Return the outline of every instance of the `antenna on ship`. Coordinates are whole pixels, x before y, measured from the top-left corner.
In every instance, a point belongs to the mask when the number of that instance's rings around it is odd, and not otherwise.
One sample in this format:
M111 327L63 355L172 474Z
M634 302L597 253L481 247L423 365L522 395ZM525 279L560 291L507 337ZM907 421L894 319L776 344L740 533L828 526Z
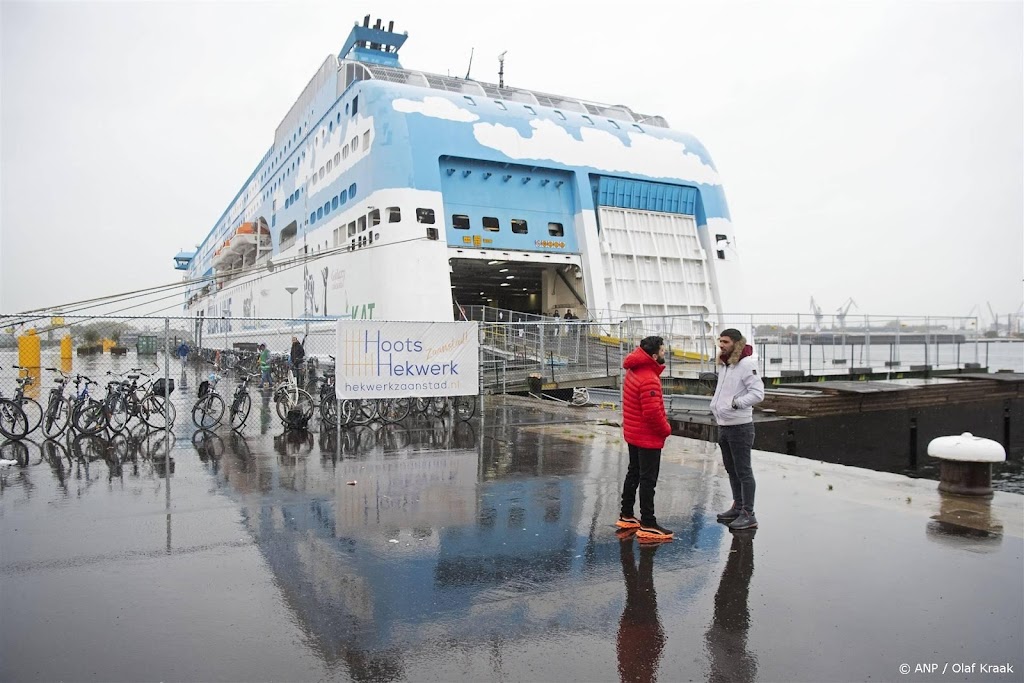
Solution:
M498 57L499 61L499 88L503 88L504 62L505 55L507 54L507 51L503 51Z
M470 74L472 63L473 56L475 48L471 48L471 54L469 60L469 64L467 68L467 72L464 80L470 80Z

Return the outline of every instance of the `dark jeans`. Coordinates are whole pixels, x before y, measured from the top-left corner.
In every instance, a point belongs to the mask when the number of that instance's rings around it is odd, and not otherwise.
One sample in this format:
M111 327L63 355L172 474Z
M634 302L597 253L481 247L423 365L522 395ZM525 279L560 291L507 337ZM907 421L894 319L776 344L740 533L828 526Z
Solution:
M644 449L627 443L629 454L629 463L622 493L621 515L626 516L632 516L637 490L639 486L641 525L652 525L657 523L654 508L655 490L660 469L661 449Z
M724 465L728 473L735 507L746 509L749 513L754 513L755 482L751 464L751 451L754 440L755 432L753 423L719 427L719 443L722 453Z

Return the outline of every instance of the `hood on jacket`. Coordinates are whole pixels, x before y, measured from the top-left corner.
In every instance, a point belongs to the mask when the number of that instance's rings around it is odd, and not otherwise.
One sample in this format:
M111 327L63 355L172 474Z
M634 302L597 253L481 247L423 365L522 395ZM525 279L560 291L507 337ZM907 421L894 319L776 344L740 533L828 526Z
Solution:
M627 370L639 370L647 366L654 370L659 375L664 371L665 366L656 362L652 357L641 348L639 346L624 359L623 368Z
M746 344L746 339L743 337L736 341L732 352L728 355L723 353L719 355L717 361L719 365L735 365L743 358L753 355L754 348Z

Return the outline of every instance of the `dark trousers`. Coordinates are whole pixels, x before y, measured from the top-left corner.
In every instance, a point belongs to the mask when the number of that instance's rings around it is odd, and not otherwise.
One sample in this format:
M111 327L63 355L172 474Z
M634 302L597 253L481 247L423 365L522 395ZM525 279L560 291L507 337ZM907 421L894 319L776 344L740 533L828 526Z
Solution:
M655 490L660 469L661 449L644 449L627 443L629 454L629 463L622 493L621 515L626 516L632 516L638 486L639 490L641 521L641 525L652 525L657 523L654 508Z
M729 476L735 508L744 508L749 512L754 513L755 482L751 464L751 451L754 440L755 432L753 423L737 425L719 427L719 442L721 448L724 465Z

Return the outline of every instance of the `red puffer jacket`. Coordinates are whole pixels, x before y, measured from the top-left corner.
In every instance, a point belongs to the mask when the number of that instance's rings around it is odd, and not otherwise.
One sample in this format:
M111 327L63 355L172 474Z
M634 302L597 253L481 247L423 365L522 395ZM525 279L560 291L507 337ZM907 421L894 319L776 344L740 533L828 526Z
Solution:
M671 433L671 427L666 416L660 379L664 366L659 364L641 348L637 348L625 359L623 366L627 371L624 382L623 393L623 431L626 442L637 447L648 449L662 449L666 439Z

